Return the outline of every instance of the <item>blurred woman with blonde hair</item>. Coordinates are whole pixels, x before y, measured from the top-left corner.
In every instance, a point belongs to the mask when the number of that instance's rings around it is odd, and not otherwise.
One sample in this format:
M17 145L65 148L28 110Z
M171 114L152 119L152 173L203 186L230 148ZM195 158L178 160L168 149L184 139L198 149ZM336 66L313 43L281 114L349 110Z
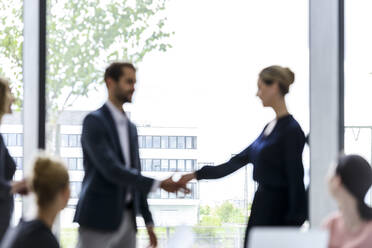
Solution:
M16 168L15 160L11 157L3 139L2 135L0 135L0 243L9 225L13 210L14 204L12 193L27 193L26 182L24 181L16 182L12 181ZM12 110L11 106L14 101L14 98L11 92L8 81L0 77L0 124L2 119L5 114L11 114Z
M57 215L67 204L70 196L69 179L68 171L62 161L46 154L41 154L35 159L32 175L29 181L30 190L35 194L38 212L36 220L26 221L21 220L21 221L16 228L9 230L4 239L1 248L58 248L60 247L56 238L51 231L54 221Z

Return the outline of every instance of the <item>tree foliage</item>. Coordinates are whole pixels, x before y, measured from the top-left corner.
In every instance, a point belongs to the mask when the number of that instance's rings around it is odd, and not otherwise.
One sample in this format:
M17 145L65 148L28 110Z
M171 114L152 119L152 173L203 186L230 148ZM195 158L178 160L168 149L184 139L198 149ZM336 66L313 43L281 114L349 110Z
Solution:
M168 0L112 0L108 1L96 0L48 0L47 31L47 99L49 114L57 113L72 105L78 97L87 96L90 90L95 89L102 81L103 70L109 62L117 60L131 61L137 65L148 54L153 51L159 51L163 52L170 48L170 39L172 32L165 31L165 25L167 18L163 15ZM23 46L22 0L1 0L0 5L0 48L2 65L0 69L1 74L11 79L12 85L17 97L22 98L22 44Z
M171 47L170 40L173 32L167 31L165 26L167 19L164 12L168 0L47 0L47 51L46 96L48 124L47 129L48 147L58 153L59 145L59 133L58 118L63 111L74 104L79 97L88 97L89 92L97 89L103 81L103 73L106 66L113 61L128 61L138 65L151 51L164 52ZM16 96L19 110L21 108L23 91L22 82L22 51L23 41L22 0L0 0L0 7L0 74L10 79L13 91Z
M163 13L167 0L112 0L108 1L96 0L49 0L48 27L48 85L48 97L53 108L61 110L74 103L76 97L87 96L90 89L96 89L98 85L102 83L103 71L109 62L119 60L130 61L137 64L148 54L153 51L165 51L171 47L168 41L172 33L163 31L166 19ZM62 105L52 99L59 99L63 96L64 100Z
M17 100L18 109L21 105L21 100L23 95L22 88L22 50L23 38L22 34L23 30L22 13L22 0L1 0L0 3L0 76L11 79L11 86Z
M200 221L195 231L200 234L203 234L212 237L216 237L220 233L225 231L225 228L223 228L223 225L230 224L246 224L247 217L243 209L235 206L231 202L226 201L219 205L213 208L207 205L205 206L201 206L199 212L199 217Z

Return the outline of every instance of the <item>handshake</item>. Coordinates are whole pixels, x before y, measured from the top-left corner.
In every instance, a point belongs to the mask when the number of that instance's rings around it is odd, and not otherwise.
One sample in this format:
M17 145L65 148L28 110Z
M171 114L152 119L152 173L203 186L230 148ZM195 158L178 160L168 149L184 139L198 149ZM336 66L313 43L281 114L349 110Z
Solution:
M196 178L196 177L195 173L184 174L176 183L172 178L172 176L168 178L165 180L161 181L160 188L161 188L168 192L173 193L180 191L181 191L186 194L190 194L191 192L192 191L188 188L187 187L187 183L192 180Z

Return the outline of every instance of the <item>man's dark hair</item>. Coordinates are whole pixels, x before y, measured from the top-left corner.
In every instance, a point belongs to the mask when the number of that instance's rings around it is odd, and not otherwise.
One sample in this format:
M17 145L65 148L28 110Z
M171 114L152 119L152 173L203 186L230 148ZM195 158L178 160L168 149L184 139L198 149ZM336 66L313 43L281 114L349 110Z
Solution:
M106 68L104 76L104 80L107 81L108 78L112 78L115 82L119 81L119 79L124 73L123 67L124 68L129 68L135 71L137 71L136 70L133 64L126 62L115 62L111 64Z

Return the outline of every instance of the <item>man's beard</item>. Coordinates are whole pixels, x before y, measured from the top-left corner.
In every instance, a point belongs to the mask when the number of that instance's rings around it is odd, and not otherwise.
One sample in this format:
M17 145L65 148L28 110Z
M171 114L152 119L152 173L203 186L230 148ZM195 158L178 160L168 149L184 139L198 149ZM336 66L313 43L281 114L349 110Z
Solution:
M131 103L132 101L132 96L133 92L128 92L124 94L116 94L116 99L124 104L124 103L128 103L126 102Z

